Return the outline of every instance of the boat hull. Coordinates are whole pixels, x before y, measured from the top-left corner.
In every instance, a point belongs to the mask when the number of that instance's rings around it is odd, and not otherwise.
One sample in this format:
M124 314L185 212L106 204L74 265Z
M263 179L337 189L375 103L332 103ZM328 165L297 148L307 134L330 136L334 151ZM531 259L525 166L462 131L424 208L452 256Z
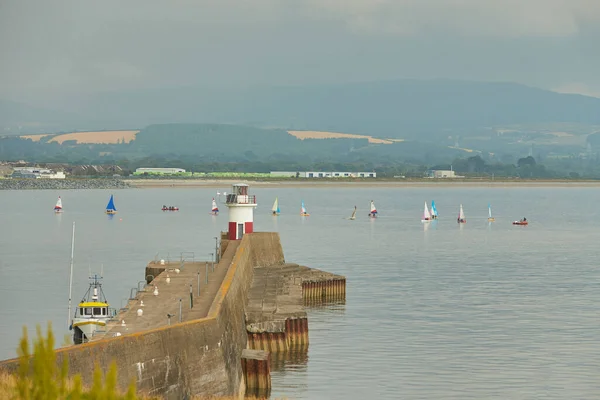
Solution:
M488 218L488 222L495 222L495 218Z
M308 213L302 213L299 215L304 216L310 216L310 214Z
M79 330L81 335L83 335L80 340L84 342L88 340L93 336L95 332L105 327L106 325L106 321L101 319L73 319L73 330L75 330L74 338L75 342L78 335L77 329Z
M511 224L516 225L523 226L527 226L528 224L528 222L516 221L515 221Z
M106 210L105 213L111 215L113 215L117 213L117 211Z

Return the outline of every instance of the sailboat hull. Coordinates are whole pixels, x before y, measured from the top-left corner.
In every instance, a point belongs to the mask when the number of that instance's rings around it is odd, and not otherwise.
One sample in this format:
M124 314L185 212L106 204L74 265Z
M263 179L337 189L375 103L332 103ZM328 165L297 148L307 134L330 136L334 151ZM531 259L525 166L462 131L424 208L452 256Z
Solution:
M111 215L113 215L117 213L117 211L115 210L106 210L105 213Z

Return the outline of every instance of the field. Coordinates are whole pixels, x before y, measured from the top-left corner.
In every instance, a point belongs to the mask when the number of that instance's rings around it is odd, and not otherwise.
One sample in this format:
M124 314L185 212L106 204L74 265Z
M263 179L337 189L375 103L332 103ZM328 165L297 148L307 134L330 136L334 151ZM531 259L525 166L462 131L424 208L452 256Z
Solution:
M106 131L84 132L76 132L58 135L49 140L49 142L56 142L60 144L66 141L76 140L78 144L115 144L121 142L128 143L135 139L136 134L140 131L136 130L130 130L128 131Z
M21 138L26 139L30 139L34 142L37 142L44 137L51 135L49 134L37 134L35 135L27 135L21 136Z
M297 138L302 140L307 139L317 139L340 138L347 138L364 139L368 139L369 143L382 144L391 144L395 141L403 141L398 139L394 140L384 139L375 138L371 136L365 135L352 134L332 132L316 131L288 131L289 134L294 136Z

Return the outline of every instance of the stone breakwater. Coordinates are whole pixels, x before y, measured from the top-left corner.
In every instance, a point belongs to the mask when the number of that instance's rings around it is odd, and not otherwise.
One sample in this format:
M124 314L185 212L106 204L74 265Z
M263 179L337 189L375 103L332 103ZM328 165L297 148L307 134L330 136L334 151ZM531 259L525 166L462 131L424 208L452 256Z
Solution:
M75 190L88 189L124 189L132 187L126 182L119 179L0 179L0 190L40 190L44 189L51 190L62 190L71 189Z

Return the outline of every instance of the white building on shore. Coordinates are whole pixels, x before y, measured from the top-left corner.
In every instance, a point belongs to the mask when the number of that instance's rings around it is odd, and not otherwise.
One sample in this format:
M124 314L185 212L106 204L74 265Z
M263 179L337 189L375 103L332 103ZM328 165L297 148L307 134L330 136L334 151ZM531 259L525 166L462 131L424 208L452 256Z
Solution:
M67 177L63 171L55 171L48 169L44 168L30 167L14 167L13 172L11 176L13 178L22 178L45 179L64 179Z

